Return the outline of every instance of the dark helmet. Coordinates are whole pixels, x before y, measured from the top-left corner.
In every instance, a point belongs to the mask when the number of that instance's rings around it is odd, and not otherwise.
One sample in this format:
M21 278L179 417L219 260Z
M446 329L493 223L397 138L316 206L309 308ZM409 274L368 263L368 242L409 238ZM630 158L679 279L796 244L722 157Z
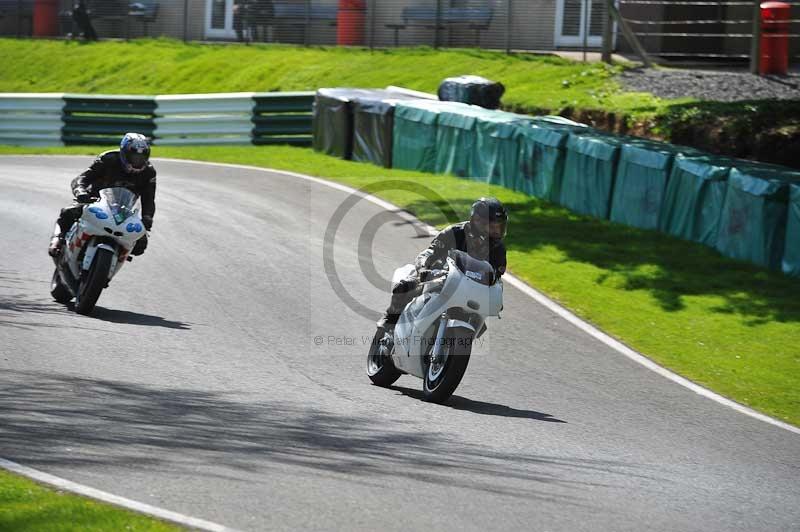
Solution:
M120 157L122 165L125 171L129 173L137 173L142 171L147 166L150 155L150 147L146 137L138 133L126 133L123 137L120 143Z
M490 197L482 197L473 204L471 210L470 223L475 229L481 238L489 238L495 240L502 240L506 235L508 219L508 214L506 208L498 199Z

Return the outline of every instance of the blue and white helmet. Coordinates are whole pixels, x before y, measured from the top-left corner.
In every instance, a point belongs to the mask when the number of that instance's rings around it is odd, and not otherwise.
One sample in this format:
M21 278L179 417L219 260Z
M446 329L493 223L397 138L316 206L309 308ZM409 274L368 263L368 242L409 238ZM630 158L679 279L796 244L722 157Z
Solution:
M126 133L123 137L120 143L120 159L124 170L128 173L136 173L140 172L146 168L150 157L150 147L146 137L138 133Z

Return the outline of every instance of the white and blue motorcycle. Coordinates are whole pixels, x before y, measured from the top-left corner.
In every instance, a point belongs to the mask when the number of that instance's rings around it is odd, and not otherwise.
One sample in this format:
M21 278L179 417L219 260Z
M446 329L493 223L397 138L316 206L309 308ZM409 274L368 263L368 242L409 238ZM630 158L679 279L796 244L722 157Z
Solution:
M503 306L503 285L489 262L478 260L461 251L450 251L444 270L433 272L430 279L421 282L415 290L415 296L403 311L393 331L386 331L380 339L377 332L371 344L367 360L367 373L374 385L389 387L404 373L423 379L424 400L442 404L451 396L461 381L468 365L474 341L486 331L485 319L490 316L499 316ZM411 273L414 265L405 265L394 272L393 286Z
M56 266L51 283L51 295L57 302L66 303L75 298L75 311L81 314L91 314L102 291L119 271L126 260L131 260L130 254L136 243L146 232L136 206L138 196L126 188L118 187L102 189L99 193L100 199L94 203L84 205L82 214L67 233L62 251L53 259Z

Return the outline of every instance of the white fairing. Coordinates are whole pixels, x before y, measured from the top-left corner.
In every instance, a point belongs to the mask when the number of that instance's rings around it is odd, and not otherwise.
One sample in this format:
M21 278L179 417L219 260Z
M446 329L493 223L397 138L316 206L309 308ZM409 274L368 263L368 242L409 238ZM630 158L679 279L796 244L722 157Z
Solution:
M426 369L424 358L431 347L441 342L443 338L437 338L438 324L441 317L451 311L458 311L459 316L469 315L469 323L460 318L448 319L444 330L452 328L466 328L475 333L482 327L486 317L499 315L503 307L503 286L500 280L490 286L483 284L464 274L456 265L452 258L448 258L448 272L440 291L425 291L407 305L400 317L394 331L394 346L392 359L397 369L424 379Z
M65 260L74 278L80 278L81 272L89 270L96 255L97 249L104 248L112 252L112 263L109 274L109 280L117 273L124 263L124 259L134 247L137 240L145 234L143 223L134 206L138 198L130 190L119 188L101 189L99 201L84 206L82 215L66 235L66 245L64 250Z

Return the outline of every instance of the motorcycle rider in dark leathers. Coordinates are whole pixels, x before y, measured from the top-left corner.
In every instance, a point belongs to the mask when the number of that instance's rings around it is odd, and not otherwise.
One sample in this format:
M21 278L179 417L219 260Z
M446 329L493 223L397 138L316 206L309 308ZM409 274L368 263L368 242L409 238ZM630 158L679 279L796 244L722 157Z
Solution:
M441 268L445 264L449 250L460 250L477 259L488 261L495 270L495 278L502 276L506 270L506 250L503 243L506 233L508 218L507 210L499 200L489 197L482 197L472 205L470 220L449 226L440 232L426 249L419 254L414 262L415 270L412 274L392 287L392 298L389 306L377 324L380 333L394 326L406 305L413 299L415 289L427 276L430 271Z
M64 245L65 237L71 226L82 214L83 205L99 198L99 191L106 188L117 187L127 188L139 196L141 203L141 217L146 230L151 230L155 210L156 172L149 160L151 149L145 136L137 133L126 133L120 143L120 149L107 151L99 155L89 168L71 182L71 186L75 201L69 206L62 210L57 220L48 250L52 257L57 257ZM131 255L141 255L147 247L147 233L137 241Z

